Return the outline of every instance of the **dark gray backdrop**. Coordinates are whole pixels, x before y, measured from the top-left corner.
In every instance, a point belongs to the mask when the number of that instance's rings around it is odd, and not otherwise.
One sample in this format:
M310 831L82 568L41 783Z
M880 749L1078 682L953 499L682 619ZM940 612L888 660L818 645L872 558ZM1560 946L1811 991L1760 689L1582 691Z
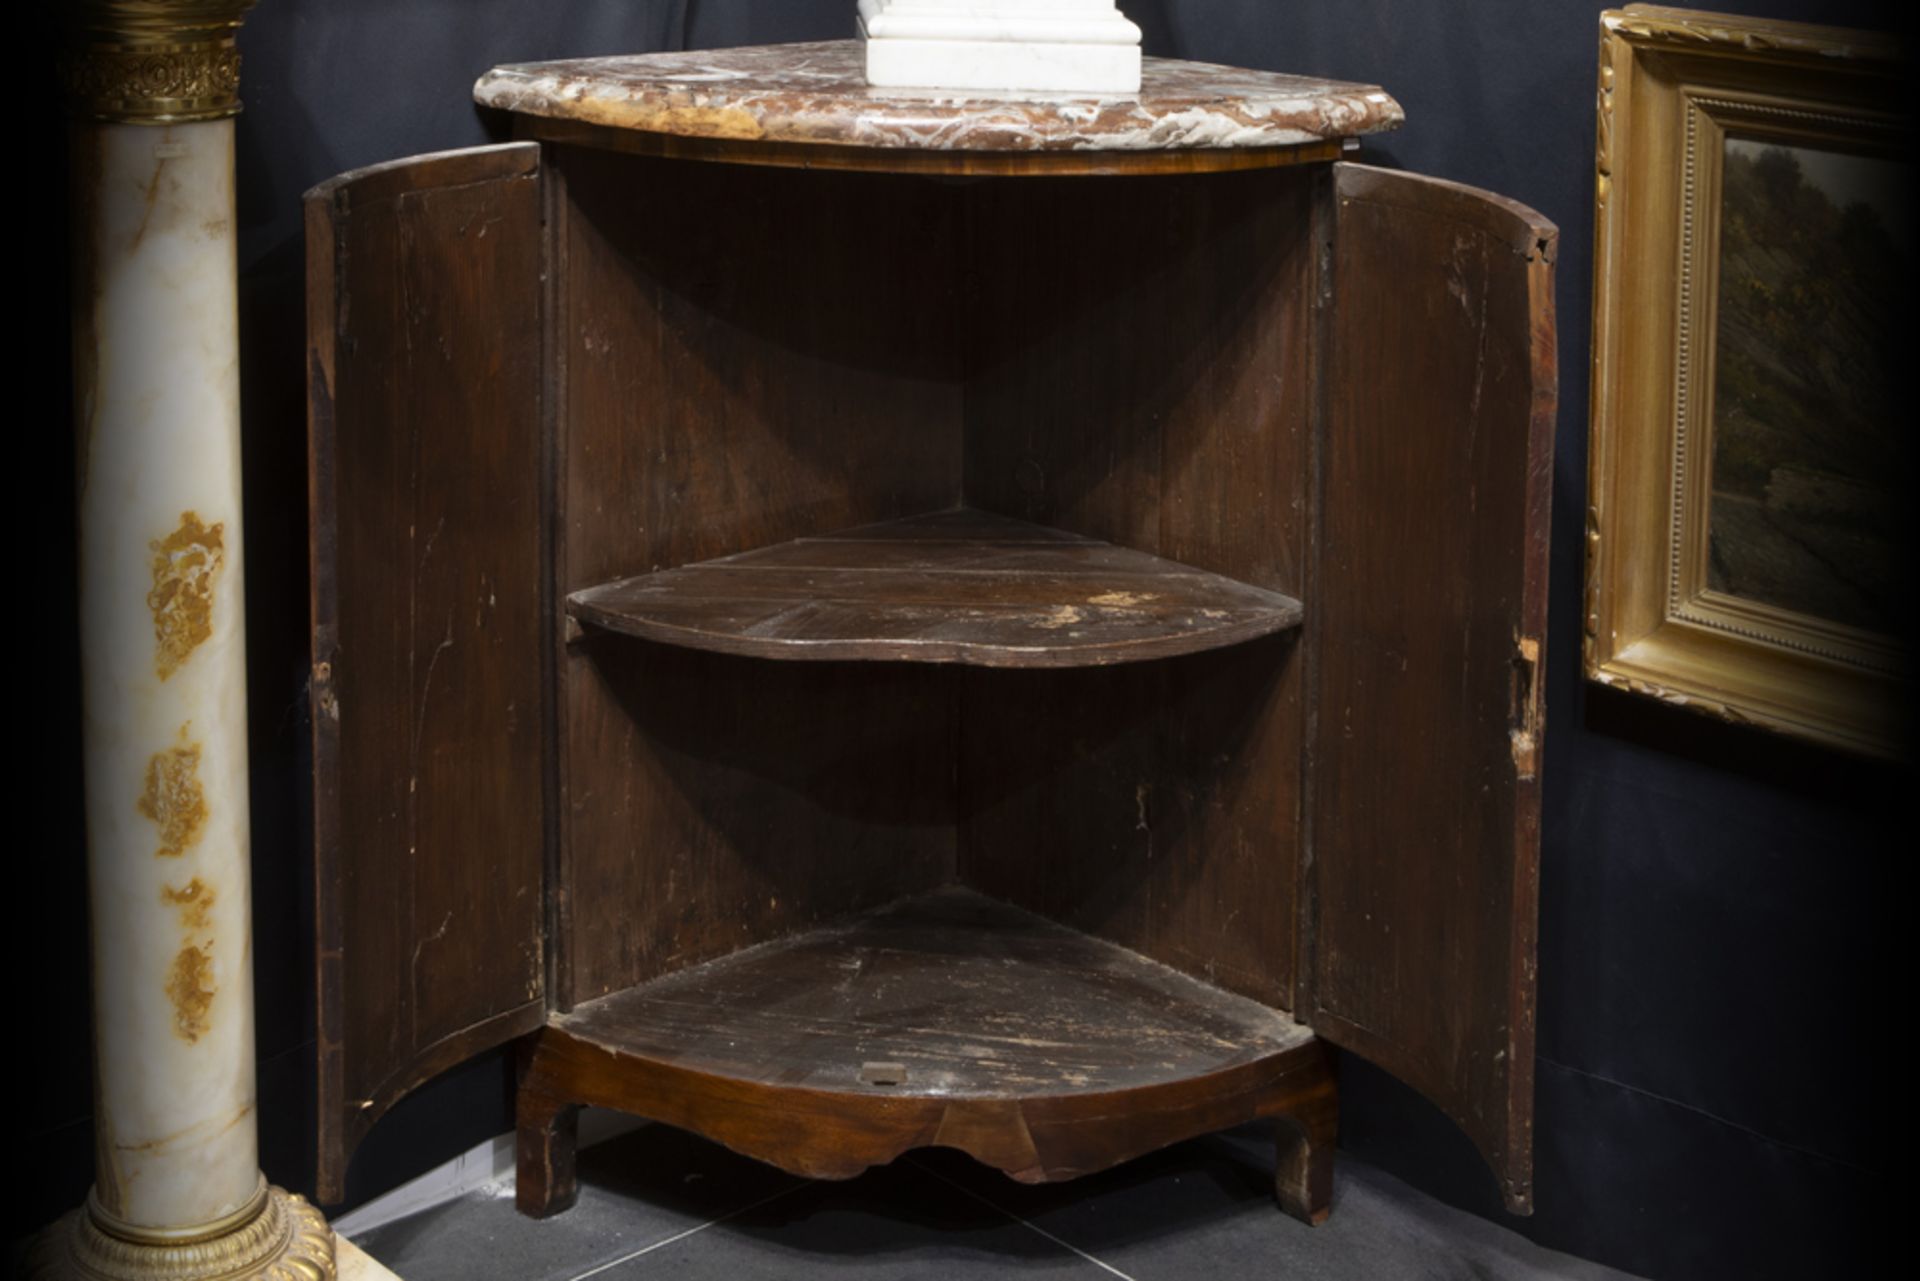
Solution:
M1901 774L1585 690L1577 672L1583 530L1597 4L1560 0L1121 0L1157 54L1381 82L1404 103L1410 123L1367 153L1372 160L1487 187L1530 204L1560 223L1561 411L1556 472L1537 1112L1537 1215L1513 1226L1547 1244L1658 1278L1846 1276L1880 1222L1892 1138L1883 1046L1891 1035L1882 908L1894 889L1882 820L1908 781ZM401 155L486 141L492 126L469 103L471 80L496 61L849 36L854 0L265 0L243 32L247 107L239 131L258 989L263 1162L276 1182L305 1188L311 1164L310 852L307 847L301 191L333 172ZM26 562L27 590L14 598L29 708L12 887L15 1062L26 1067L28 1186L10 1202L10 1237L81 1201L91 1176L76 658L72 647L71 462L63 274L64 174L56 130L49 147L14 180L30 225L23 261L28 389L15 466L30 495L15 558ZM1462 1137L1420 1099L1348 1056L1342 1143L1446 1200L1500 1219L1493 1184ZM509 1126L506 1064L494 1057L436 1082L383 1121L354 1167L354 1197L363 1200ZM1885 26L1875 0L1745 0L1725 7L1778 17Z

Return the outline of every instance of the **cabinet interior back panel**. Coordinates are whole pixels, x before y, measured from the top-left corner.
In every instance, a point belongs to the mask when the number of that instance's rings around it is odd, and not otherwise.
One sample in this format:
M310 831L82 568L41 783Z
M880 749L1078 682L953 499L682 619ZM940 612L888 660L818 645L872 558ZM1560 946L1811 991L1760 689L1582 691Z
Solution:
M960 500L961 356L956 189L941 184L628 157L564 147L556 152L557 384L561 448L560 591L954 505ZM951 691L942 673L873 667L835 672L680 653L623 638L571 645L563 661L558 988L565 1005L952 879Z
M966 392L965 493L970 505L1112 541L1302 599L1310 617L1308 525L1314 392L1315 211L1324 195L1324 173L1280 170L1231 175L985 184L968 190L971 324ZM968 675L960 767L962 879L975 887L1282 1008L1292 1008L1298 901L1303 664L1291 641L1274 640L1198 658L1054 681Z

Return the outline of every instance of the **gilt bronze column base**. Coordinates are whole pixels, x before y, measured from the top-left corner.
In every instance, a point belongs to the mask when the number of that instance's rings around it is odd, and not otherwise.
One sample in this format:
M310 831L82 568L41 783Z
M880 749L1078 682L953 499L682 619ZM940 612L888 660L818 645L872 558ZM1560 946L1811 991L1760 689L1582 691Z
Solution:
M218 1223L163 1233L136 1231L118 1223L93 1203L61 1219L42 1237L31 1263L33 1281L336 1281L335 1240L323 1214L301 1197L263 1183L258 1198L236 1215Z

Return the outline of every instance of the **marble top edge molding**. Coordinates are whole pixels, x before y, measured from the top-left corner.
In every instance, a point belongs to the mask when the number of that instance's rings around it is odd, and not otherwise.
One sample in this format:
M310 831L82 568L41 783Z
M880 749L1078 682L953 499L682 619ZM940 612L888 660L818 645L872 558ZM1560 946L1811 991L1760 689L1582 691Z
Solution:
M476 82L474 99L484 106L526 115L691 138L946 151L1137 151L1298 146L1388 131L1405 120L1401 106L1378 86L1148 57L1139 94L992 93L872 88L865 81L862 41L849 40L512 64L495 67Z

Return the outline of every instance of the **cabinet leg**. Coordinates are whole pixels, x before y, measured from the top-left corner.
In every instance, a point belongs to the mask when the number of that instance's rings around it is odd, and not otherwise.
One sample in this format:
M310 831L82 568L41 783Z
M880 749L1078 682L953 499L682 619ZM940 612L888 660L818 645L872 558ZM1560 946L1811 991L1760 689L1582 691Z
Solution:
M1318 1225L1326 1219L1330 1211L1335 1143L1332 1135L1317 1136L1307 1127L1284 1118L1277 1122L1278 1158L1276 1177L1276 1196L1283 1212L1310 1225Z
M534 1218L545 1218L569 1209L578 1197L575 1167L579 1105L555 1101L540 1091L521 1086L516 1107L516 1206L521 1213Z
M1330 1213L1338 1122L1338 1096L1331 1056L1323 1053L1302 1083L1288 1095L1283 1106L1275 1111L1277 1148L1276 1195L1281 1211L1312 1226L1322 1223Z

